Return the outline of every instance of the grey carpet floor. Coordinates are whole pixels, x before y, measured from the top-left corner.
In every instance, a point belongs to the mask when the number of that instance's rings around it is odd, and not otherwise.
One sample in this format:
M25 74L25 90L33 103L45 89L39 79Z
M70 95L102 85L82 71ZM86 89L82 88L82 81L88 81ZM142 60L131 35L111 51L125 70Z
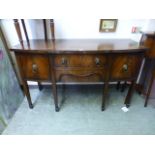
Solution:
M114 88L110 88L110 91L107 104L106 105L106 110L103 112L101 112L102 87L96 87L92 86L88 87L75 87L67 86L65 90L60 87L58 91L59 101L61 107L60 112L55 112L54 109L53 97L52 96L51 89L44 89L40 92L36 89L31 89L31 94L34 105L35 106L33 110L28 108L26 97L6 129L3 133L5 135L39 135L45 135L49 134L54 135L146 135L150 135L155 134L155 105L151 104L146 108L143 107L145 98L136 93L134 93L129 111L125 113L120 109L124 106L123 102L127 92L127 90L123 93L118 91Z

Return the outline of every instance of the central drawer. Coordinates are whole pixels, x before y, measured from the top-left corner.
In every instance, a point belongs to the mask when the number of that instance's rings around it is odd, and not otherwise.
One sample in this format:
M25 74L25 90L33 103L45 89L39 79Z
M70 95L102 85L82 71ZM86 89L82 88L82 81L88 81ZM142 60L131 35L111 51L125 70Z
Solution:
M54 65L55 69L56 81L69 82L99 82L104 81L106 71L107 61L106 56L100 54L96 55L98 54L80 54L82 55L74 54L76 55L70 54L64 54L60 55L55 55L54 58Z
M57 67L89 67L87 68L92 67L102 67L106 64L106 60L105 56L101 55L87 55L83 54L79 55L77 54L75 55L66 54L62 55L56 55L54 58L54 66Z

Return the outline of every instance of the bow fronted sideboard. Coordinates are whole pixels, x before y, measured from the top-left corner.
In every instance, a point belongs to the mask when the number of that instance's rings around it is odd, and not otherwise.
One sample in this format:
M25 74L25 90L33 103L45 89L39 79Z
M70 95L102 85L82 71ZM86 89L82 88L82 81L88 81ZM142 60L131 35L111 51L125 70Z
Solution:
M130 102L134 88L140 69L145 52L149 49L144 46L140 45L136 42L129 39L56 39L54 40L29 40L29 42L23 42L20 44L15 46L10 50L14 51L22 79L24 91L27 97L30 109L34 107L31 100L30 93L28 88L27 81L48 82L52 82L53 97L54 95L55 110L59 111L58 99L57 94L57 83L61 81L65 83L74 82L76 83L81 82L104 82L103 93L102 108L100 109L105 110L105 104L108 92L109 82L118 81L131 81L131 84L125 99L125 103L128 108L130 106Z

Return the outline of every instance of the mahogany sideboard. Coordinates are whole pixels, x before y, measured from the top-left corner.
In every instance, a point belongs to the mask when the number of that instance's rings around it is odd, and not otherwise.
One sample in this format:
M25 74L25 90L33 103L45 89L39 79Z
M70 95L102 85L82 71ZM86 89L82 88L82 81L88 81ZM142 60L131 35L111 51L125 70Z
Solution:
M60 80L66 83L71 82L104 82L102 105L102 110L105 110L105 104L107 96L109 82L114 81L131 81L131 84L125 99L125 103L128 108L130 106L130 102L134 88L145 52L149 49L144 46L139 44L129 39L69 39L57 39L55 40L30 40L29 43L24 42L11 48L11 51L14 51L20 72L22 79L24 91L29 103L29 107L33 109L33 105L31 100L30 93L28 87L27 81L33 81L42 82L47 81L52 83L52 87L54 99L55 109L57 111L59 111L57 92L57 84Z

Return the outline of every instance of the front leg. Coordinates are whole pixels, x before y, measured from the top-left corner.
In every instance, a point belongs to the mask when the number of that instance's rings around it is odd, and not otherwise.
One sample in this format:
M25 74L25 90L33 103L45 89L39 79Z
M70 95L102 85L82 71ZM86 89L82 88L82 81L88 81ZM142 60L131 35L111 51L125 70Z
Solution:
M40 91L43 89L43 85L42 87L41 82L38 82L38 86Z
M105 104L108 92L108 84L109 86L108 82L105 82L103 94L102 102L102 106L101 110L104 111L105 109Z
M130 86L125 100L125 104L127 108L131 106L130 105L131 98L133 94L135 85L135 81L132 81Z
M55 111L58 112L59 112L58 100L57 93L57 88L56 83L52 83L53 97L54 97Z
M30 94L28 85L26 80L23 80L23 86L24 92L27 98L30 110L31 109L33 109L33 104L32 103Z

